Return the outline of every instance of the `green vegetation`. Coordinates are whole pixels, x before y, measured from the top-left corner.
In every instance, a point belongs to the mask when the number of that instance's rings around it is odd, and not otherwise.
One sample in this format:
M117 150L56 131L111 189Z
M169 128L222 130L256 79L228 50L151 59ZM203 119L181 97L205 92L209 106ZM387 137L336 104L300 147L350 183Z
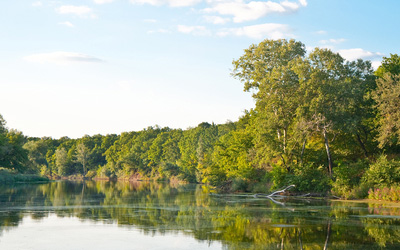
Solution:
M49 179L45 177L37 175L38 174L21 174L14 171L10 171L9 169L0 169L0 183L4 184L5 183L9 184L10 183L24 183L43 182L47 182Z
M167 128L152 127L136 132L126 132L119 135L97 135L74 139L64 137L57 140L50 138L26 138L19 132L6 129L1 118L0 149L0 166L17 171L37 173L55 178L74 175L91 178L127 178L168 180L172 179L190 182L205 183L242 191L264 192L290 184L295 184L298 192L329 192L347 198L366 198L370 189L390 187L400 182L400 62L398 54L383 59L382 65L375 73L369 61L360 60L349 62L330 50L317 48L307 53L303 43L292 40L265 40L259 44L250 46L239 59L233 61L232 75L243 83L245 91L251 91L256 103L255 108L246 112L238 121L219 124L200 123L197 127L184 130Z

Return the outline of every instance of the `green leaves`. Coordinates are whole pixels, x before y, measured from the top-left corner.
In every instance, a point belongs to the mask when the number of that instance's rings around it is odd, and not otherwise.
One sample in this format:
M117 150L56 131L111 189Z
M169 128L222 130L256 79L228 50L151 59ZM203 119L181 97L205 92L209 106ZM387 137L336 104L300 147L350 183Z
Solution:
M377 80L377 86L376 91L373 92L373 97L377 104L377 108L379 112L378 125L379 123L379 134L378 141L381 148L386 144L392 145L393 144L400 144L400 75L394 75L389 73L385 73L382 77Z

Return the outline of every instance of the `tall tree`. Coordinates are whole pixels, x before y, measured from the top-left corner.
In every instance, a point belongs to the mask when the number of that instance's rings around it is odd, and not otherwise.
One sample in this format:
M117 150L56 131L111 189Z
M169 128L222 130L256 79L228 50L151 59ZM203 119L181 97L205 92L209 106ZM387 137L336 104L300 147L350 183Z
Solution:
M56 161L56 166L58 170L58 175L63 176L65 176L67 173L67 165L68 161L67 156L67 151L64 149L66 148L58 148L55 153Z
M256 140L255 146L263 157L272 158L277 157L281 158L283 164L289 169L287 162L292 160L292 151L290 145L293 138L290 129L295 122L296 110L299 105L299 79L292 69L292 62L305 56L305 45L294 40L287 41L288 40L265 40L257 45L251 45L238 60L233 61L234 68L233 72L233 76L243 82L245 91L254 91L254 97L256 101L256 109L257 117L255 121Z
M76 148L76 155L75 153L76 161L78 162L82 165L83 169L83 175L86 175L87 169L87 164L89 157L89 150L83 143L79 143Z
M390 145L395 144L400 144L400 75L394 75L389 73L385 73L382 77L377 80L377 88L373 95L376 102L379 113L378 124L379 122L379 134L378 141L381 148L386 144Z
M381 64L378 68L375 73L378 77L382 77L386 74L384 73L389 73L393 75L397 75L400 74L400 56L397 54L390 54L390 57L383 57L382 63Z

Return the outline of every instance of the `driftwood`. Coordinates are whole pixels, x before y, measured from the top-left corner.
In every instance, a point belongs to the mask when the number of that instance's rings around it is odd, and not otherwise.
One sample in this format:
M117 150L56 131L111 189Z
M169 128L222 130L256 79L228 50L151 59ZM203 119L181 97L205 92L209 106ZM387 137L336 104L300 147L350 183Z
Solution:
M293 187L295 187L295 185L291 185L281 190L276 191L268 195L264 195L264 197L270 197L277 196L277 194L283 193L287 190ZM257 197L257 194L256 195Z
M223 196L245 197L260 198L265 198L270 200L275 203L280 205L285 206L285 204L281 202L275 200L274 198L279 198L286 197L288 196L281 195L279 195L283 193L287 190L293 187L295 187L295 185L290 185L281 190L275 191L270 194L255 194L251 195L247 194L242 194L226 195L222 195ZM304 194L306 195L294 196L290 196L293 197L305 197L311 195L309 194ZM219 196L221 196L220 195L214 194L211 195Z

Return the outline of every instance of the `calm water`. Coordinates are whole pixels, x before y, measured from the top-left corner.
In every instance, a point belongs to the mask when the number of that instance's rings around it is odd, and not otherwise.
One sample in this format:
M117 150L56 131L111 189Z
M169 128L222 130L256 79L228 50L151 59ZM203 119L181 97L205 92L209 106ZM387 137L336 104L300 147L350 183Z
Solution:
M205 187L192 185L174 185L140 182L136 183L120 182L57 182L43 185L18 185L11 187L0 187L0 249L192 249L374 249L400 249L400 207L386 207L374 204L334 202L322 200L280 200L275 203L269 200L252 198L247 196L219 195L208 193Z

